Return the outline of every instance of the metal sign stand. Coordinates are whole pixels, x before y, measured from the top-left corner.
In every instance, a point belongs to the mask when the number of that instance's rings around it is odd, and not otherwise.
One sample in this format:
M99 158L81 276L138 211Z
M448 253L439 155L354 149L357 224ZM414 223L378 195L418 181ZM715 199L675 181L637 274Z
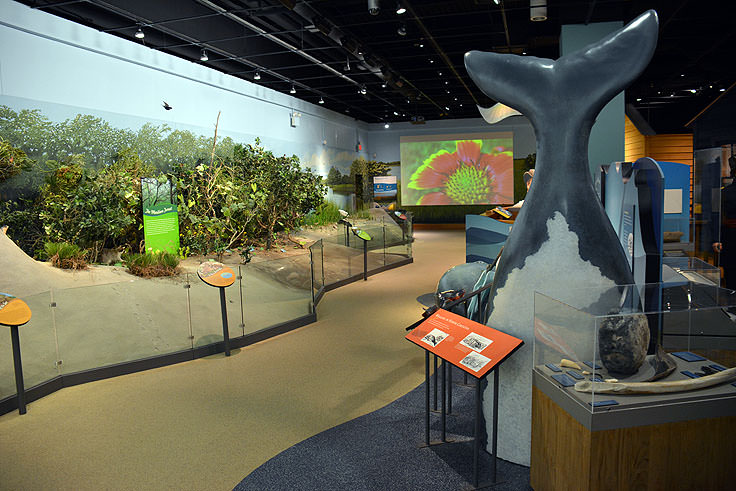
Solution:
M480 489L499 484L497 477L497 450L499 370L497 365L492 371L480 378L475 378L475 403L473 451L473 489ZM480 462L481 442L480 438L482 413L482 397L481 388L482 382L490 373L494 374L492 436L491 481L480 483ZM422 447L428 447L453 442L447 439L446 422L446 417L448 413L448 408L451 404L445 376L446 367L450 364L443 360L441 367L443 375L441 385L442 394L441 403L441 441L431 441L430 436L430 382L430 352L425 350L425 439ZM435 388L435 399L437 393Z

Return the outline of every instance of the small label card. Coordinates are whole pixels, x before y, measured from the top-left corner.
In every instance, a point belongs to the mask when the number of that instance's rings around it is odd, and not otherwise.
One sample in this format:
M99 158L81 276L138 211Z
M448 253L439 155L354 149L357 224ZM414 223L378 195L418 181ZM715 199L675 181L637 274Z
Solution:
M574 386L576 382L566 374L562 373L564 374L558 374L550 376L564 387L569 387Z

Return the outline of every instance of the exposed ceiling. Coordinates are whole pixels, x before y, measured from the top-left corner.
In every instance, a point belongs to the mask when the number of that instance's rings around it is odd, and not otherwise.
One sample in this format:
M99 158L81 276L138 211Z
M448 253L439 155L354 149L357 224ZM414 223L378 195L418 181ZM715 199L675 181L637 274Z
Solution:
M394 0L22 0L26 5L215 69L285 93L316 104L322 98L326 107L369 123L407 121L417 117L429 120L479 117L476 104L487 107L495 103L478 90L465 72L462 54L473 49L558 58L561 25L630 20L651 7L659 13L660 37L656 53L648 68L626 92L627 103L635 106L657 133L684 132L686 123L736 81L736 64L734 60L736 2L681 0L640 1L636 0L548 1L547 21L530 21L530 0L462 0L448 1ZM369 14L369 3L381 6L376 15ZM397 15L397 5L405 6L406 12ZM134 35L140 29L145 36L141 40ZM200 60L205 49L207 61Z

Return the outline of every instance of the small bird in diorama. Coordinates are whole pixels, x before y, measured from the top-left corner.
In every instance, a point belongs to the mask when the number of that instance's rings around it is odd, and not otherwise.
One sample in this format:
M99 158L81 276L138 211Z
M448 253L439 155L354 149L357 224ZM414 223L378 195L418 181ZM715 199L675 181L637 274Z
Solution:
M162 107L163 105L164 109L168 111L169 110L173 109L173 107L169 105L166 101L163 101Z

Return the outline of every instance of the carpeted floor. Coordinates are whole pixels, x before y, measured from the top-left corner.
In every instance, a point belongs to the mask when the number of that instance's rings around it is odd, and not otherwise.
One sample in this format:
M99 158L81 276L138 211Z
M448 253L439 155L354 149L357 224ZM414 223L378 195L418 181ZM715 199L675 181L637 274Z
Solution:
M423 447L425 436L425 389L424 384L383 408L316 435L284 451L254 471L235 487L235 491L290 490L453 490L470 489L473 481L473 450L471 437L473 433L474 388L456 385L453 391L453 413L447 416L447 439L455 442ZM529 490L529 468L498 459L495 491ZM490 455L481 451L480 482L492 480ZM441 436L440 415L431 413L431 440L439 440ZM455 379L463 378L456 372Z

